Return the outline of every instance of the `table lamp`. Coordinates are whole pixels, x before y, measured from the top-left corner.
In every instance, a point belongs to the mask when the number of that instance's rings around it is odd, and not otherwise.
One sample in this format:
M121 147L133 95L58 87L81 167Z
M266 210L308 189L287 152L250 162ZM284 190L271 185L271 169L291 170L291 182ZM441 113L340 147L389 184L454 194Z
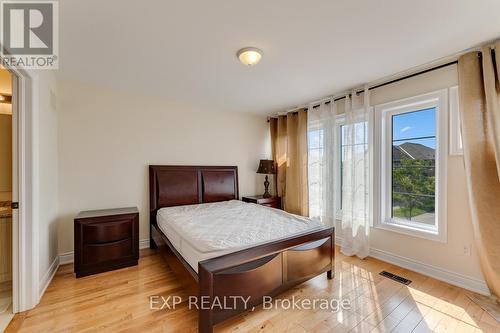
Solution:
M272 174L276 174L275 169L274 161L272 160L260 160L259 166L257 172L259 174L266 174L264 183L265 191L263 195L263 198L268 198L272 196L269 192L269 186L268 175Z

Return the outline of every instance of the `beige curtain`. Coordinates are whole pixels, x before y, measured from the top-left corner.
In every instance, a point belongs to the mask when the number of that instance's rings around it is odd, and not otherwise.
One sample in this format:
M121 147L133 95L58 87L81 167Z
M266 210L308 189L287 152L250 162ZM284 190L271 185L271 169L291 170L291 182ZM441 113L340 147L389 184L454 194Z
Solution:
M277 166L277 173L276 177L277 185L277 195L281 197L284 202L285 190L286 171L287 163L287 138L286 117L280 117L276 119L272 119L276 122L276 136L273 144L274 148L275 155L274 159Z
M277 174L273 176L274 183L274 187L275 191L274 194L279 196L277 182L278 166L277 162L278 160L276 147L277 137L278 119L276 118L271 118L269 119L270 129L271 143L272 155L271 155L275 165L275 169Z
M278 119L276 118L271 118L269 119L270 129L272 156L272 158L276 164L277 158L276 144L277 138L277 133Z
M459 75L460 106L463 146L467 183L470 201L474 234L483 273L491 292L498 297L500 296L500 135L500 110L499 106L500 92L499 72L500 68L500 43L496 43L496 57L491 47L486 47L480 52L474 52L461 56L458 63Z
M304 109L294 112L270 121L273 157L277 165L277 194L282 197L285 210L292 213L301 215L308 216L308 192L307 169L307 113Z

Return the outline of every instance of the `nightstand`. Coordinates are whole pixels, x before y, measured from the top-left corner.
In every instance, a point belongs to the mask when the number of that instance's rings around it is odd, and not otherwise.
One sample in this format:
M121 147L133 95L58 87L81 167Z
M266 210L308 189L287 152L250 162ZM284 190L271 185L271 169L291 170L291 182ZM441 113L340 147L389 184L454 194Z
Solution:
M74 218L75 273L77 278L93 274L125 267L130 266L137 265L139 256L139 214L136 207L99 210L81 212Z
M274 208L281 209L281 198L279 197L273 197L265 198L261 195L257 196L246 196L242 198L242 201L261 205Z

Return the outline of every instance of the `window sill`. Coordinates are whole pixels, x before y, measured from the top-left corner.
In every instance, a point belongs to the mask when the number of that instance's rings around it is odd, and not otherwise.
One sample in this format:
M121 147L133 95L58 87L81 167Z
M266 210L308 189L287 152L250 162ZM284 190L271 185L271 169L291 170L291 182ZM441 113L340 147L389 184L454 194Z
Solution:
M431 229L427 230L409 225L406 225L394 223L382 222L384 223L379 223L374 226L377 229L385 230L394 232L406 235L417 237L429 240L445 243L447 242L446 237L443 233L439 233L438 229Z

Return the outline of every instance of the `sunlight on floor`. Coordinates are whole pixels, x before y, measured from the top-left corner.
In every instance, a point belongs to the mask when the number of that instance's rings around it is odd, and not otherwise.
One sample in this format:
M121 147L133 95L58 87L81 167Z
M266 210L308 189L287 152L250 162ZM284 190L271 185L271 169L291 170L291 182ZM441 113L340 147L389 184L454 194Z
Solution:
M221 331L247 330L264 317L268 318L259 326L259 331L278 332L286 331L301 332L453 332L500 332L500 325L489 315L467 297L467 291L411 271L371 258L364 260L344 256L338 252L336 259L336 275L333 281L329 281L320 276L279 297L289 297L314 298L325 297L349 300L351 308L333 313L326 311L292 311L270 312L261 310L255 320L246 315L244 323L237 319L221 325ZM384 269L412 280L411 284L407 286L382 277L378 273Z
M305 330L315 332L332 330L341 332L345 331L372 332L500 332L500 325L487 313L469 299L465 290L447 284L411 271L370 258L363 260L345 257L338 253L337 258L336 278L330 286L325 279L316 278L310 282L315 284L318 288L331 290L330 297L332 296L350 300L352 309L340 312L332 316L328 314L324 320L314 327L304 327ZM382 270L388 270L393 273L401 275L413 281L410 285L406 286L383 277L378 274Z
M468 291L372 258L364 260L344 256L337 252L335 279L329 280L323 274L276 297L280 299L331 299L348 301L349 307L336 312L329 309L284 309L277 306L265 311L260 305L254 312L248 312L215 326L215 332L406 332L500 332L500 325L489 315L467 297ZM189 310L186 301L174 310L149 310L149 295L169 296L183 293L180 282L158 254L150 250L142 250L139 266L132 267L78 279L74 278L72 264L60 268L39 305L34 309L16 316L6 332L49 332L57 330L63 332L197 332L197 314L195 310ZM412 280L410 285L406 286L378 275L383 269Z

